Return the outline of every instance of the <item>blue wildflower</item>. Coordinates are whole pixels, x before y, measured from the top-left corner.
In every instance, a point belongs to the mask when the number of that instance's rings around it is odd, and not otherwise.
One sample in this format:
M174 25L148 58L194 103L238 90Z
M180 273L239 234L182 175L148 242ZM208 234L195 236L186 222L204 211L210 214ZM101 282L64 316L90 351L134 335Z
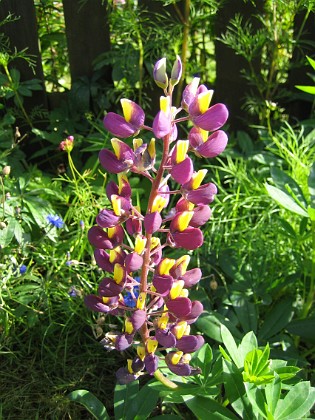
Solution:
M137 286L136 285L133 289L133 294L132 296L131 292L127 292L125 296L124 297L124 301L125 305L131 308L134 308L136 305L136 299L139 295L139 287ZM133 296L134 294L134 298Z
M72 286L69 291L68 294L69 296L73 298L78 296L78 292L74 286Z
M46 218L49 223L57 228L62 228L64 224L63 220L58 216L56 215L51 215L51 214L46 217Z
M19 271L21 275L25 274L25 273L27 270L27 266L23 264L23 265L20 266Z

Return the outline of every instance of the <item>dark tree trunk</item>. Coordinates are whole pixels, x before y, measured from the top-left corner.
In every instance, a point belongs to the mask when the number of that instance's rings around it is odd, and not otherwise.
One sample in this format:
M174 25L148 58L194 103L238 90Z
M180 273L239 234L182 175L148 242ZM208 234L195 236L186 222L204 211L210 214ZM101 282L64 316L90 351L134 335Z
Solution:
M69 59L72 82L83 76L91 77L93 73L93 62L100 54L110 50L110 40L109 27L107 19L106 3L99 0L88 0L83 3L79 0L63 0L64 11L66 27L66 33L68 48ZM107 80L110 81L110 74L108 74Z
M47 108L46 94L44 88L44 77L38 40L36 16L33 0L2 0L0 3L0 21L4 20L10 13L19 19L8 23L1 27L1 31L10 39L10 49L12 53L26 49L26 54L31 55L35 62L35 66L33 70L26 61L22 59L17 59L12 62L11 66L19 70L21 77L21 82L35 78L40 79L43 87L43 91L33 91L32 97L24 97L24 107L28 113L36 106Z
M232 132L242 129L248 128L248 123L246 120L247 114L242 108L246 91L249 89L248 83L240 72L248 67L246 61L243 57L236 55L233 49L219 41L215 41L216 73L215 98L215 102L223 102L227 105L230 114L229 119L230 128ZM217 14L215 24L215 31L217 38L225 33L229 22L237 13L241 14L245 22L255 14L260 13L262 10L257 10L257 6L253 6L250 1L245 4L243 0L227 0ZM253 27L257 24L257 19L252 19Z

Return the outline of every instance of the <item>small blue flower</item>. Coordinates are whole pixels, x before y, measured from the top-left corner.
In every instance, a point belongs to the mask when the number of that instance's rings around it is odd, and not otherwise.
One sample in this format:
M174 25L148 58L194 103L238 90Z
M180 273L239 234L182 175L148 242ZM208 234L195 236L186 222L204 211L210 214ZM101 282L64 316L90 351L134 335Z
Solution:
M127 292L125 296L124 297L124 301L125 305L131 308L134 308L136 305L136 300L135 300L130 292ZM139 295L139 287L137 286L136 285L133 289L133 293L135 298L137 298Z
M57 228L62 228L64 226L64 222L63 221L60 217L56 215L51 215L51 214L46 217L46 218L49 223Z
M25 274L25 273L27 270L27 266L23 264L23 265L20 266L19 271L21 275Z

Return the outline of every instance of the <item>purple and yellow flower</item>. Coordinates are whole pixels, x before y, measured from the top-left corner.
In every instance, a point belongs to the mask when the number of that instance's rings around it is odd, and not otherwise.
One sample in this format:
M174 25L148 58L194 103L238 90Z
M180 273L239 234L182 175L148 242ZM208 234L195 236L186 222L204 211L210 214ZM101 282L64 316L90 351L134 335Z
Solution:
M212 158L217 156L225 150L228 140L227 136L225 132L221 130L216 131L208 137L208 132L197 127L193 127L189 133L189 141L190 145L194 152L198 157Z
M123 116L112 112L107 113L103 120L103 123L106 129L115 136L120 138L124 138L132 136L137 134L140 130L144 124L145 116L143 109L133 101L126 99L121 99L121 103L123 111Z
M208 222L212 213L209 206L217 193L217 187L211 182L202 183L208 171L202 169L195 172L189 152L193 152L198 157L212 158L223 152L227 144L227 136L220 128L226 123L228 112L224 104L210 105L213 92L204 85L199 85L199 78L195 78L183 91L181 108L177 109L171 103L172 93L182 74L182 63L177 55L169 78L167 73L165 57L158 61L153 68L153 79L165 93L160 99L160 110L154 118L151 128L144 125L145 116L141 107L129 100L122 99L123 116L110 112L104 117L104 126L116 137L111 140L113 151L104 148L99 154L100 163L107 172L117 174L118 182L110 181L105 189L111 207L100 210L96 218L96 225L89 229L88 236L91 245L95 247L94 256L97 265L106 272L99 285L97 293L85 297L85 304L92 310L124 318L122 331L112 335L114 348L121 351L131 347L140 338L136 357L127 360L127 366L118 370L116 379L121 383L129 383L145 372L154 375L159 366L160 349L166 353L165 360L170 371L181 376L198 374L200 370L190 365L191 353L200 349L204 342L202 335L190 335L190 325L196 321L203 311L202 302L189 299L189 289L200 281L202 273L199 267L188 269L190 255L184 255L176 259L162 257L165 246L193 250L203 245L203 234L200 228ZM140 200L135 207L131 201L135 196L127 176L132 172L143 175L152 185L148 198L147 211L143 212ZM133 139L133 148L118 138L136 136L141 129L149 130L156 137L163 148L161 162L158 166L154 138L147 143L137 137ZM189 120L194 124L186 139L177 140L177 123ZM170 198L177 194L180 196L173 207L167 210ZM178 112L185 110L189 116L176 119ZM169 190L174 180L179 185L178 190ZM138 284L138 274L142 278Z

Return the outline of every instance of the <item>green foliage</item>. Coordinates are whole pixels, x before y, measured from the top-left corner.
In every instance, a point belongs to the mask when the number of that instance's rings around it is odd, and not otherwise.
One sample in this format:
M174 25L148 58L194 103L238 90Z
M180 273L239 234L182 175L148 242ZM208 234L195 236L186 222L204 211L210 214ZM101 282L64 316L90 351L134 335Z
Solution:
M305 23L313 9L313 0L302 2L277 0L277 1L264 1L258 13L246 21L239 13L229 22L226 33L219 38L222 42L234 50L236 54L241 56L247 61L247 68L243 68L243 76L249 81L249 89L245 96L244 107L250 115L258 116L259 122L265 124L268 113L272 112L274 120L279 119L285 120L287 117L278 103L290 99L291 94L285 90L284 86L288 79L289 73L293 66L299 66L300 63L292 63L293 51L303 44L302 36ZM297 16L301 16L301 25L298 31L294 31L294 23Z

